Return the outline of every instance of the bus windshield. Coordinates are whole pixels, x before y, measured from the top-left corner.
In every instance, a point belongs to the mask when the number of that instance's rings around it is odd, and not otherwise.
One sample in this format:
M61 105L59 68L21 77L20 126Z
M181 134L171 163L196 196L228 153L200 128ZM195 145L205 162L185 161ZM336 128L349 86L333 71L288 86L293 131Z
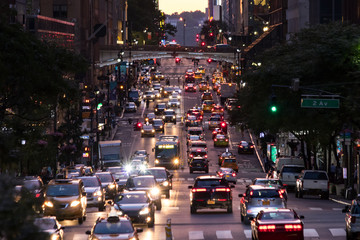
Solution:
M177 146L175 145L158 145L160 146L156 146L155 151L155 156L159 158L171 158L177 156Z

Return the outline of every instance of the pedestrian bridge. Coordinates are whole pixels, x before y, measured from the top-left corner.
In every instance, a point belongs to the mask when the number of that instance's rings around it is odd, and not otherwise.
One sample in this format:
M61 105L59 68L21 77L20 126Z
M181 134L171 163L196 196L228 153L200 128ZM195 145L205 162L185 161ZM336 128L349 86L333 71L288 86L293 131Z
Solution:
M173 58L177 57L180 58L206 60L210 58L215 61L221 61L231 63L236 63L236 57L241 57L237 54L236 49L228 49L225 51L216 51L203 47L190 47L170 48L154 46L135 46L120 48L122 47L113 46L115 47L100 48L100 62L95 65L98 67L103 67L117 64L119 63L118 59L122 56L122 61L130 62L135 61L150 59Z

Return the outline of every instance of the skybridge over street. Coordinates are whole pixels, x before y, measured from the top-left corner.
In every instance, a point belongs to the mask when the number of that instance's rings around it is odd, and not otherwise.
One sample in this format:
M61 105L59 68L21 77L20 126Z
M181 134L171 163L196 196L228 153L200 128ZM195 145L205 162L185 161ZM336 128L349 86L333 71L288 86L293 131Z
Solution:
M174 57L181 58L202 60L206 60L210 58L215 61L219 61L231 63L235 64L239 55L236 49L228 49L221 51L216 51L213 49L202 47L180 47L176 48L172 47L144 46L130 46L132 47L120 48L122 47L104 48L100 48L100 62L95 65L99 68L117 64L121 61L131 62L134 61L139 61L149 59L176 58Z

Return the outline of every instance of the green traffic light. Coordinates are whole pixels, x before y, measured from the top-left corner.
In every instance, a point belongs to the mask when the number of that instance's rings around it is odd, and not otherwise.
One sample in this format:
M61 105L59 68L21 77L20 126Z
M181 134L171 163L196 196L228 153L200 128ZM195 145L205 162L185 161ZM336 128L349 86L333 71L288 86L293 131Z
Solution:
M271 108L271 112L277 112L277 107L275 106L271 106L270 110Z
M97 106L97 110L100 110L103 104L101 103L100 102Z

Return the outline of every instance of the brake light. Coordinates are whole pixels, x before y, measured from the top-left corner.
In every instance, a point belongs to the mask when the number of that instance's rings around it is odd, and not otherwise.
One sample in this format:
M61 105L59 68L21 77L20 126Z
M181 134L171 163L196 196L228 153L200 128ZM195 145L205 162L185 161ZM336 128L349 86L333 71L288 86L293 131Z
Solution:
M217 140L215 137L214 141L216 142Z
M356 216L352 216L350 217L351 219L351 223L355 223L356 221Z
M34 196L37 198L41 197L40 196L40 193L38 193Z
M219 201L227 201L227 199L216 199Z
M254 148L253 144L252 146L251 144L250 148Z
M251 191L250 194L251 197L253 195L253 191Z
M228 142L228 139L225 139L226 142Z
M187 114L187 116L190 116L190 114Z
M197 152L201 152L201 149L197 149Z
M213 130L213 134L216 134L218 132L214 131Z
M221 123L221 126L224 127L226 126L226 123L222 122L224 123Z
M140 126L143 124L139 123L137 125L138 127L142 127Z
M213 107L211 111L214 111L214 109Z
M232 176L235 177L236 175L235 171L234 173L233 171Z
M192 189L192 192L206 192L207 191L206 188L196 188Z
M207 158L209 156L205 155L204 157Z
M241 145L239 145L239 148L243 148L243 146Z
M216 190L214 191L221 192L219 191L224 192L230 192L230 188L216 188Z
M219 173L219 175L221 178L224 174L223 173Z
M190 154L190 158L194 157L193 156L193 154Z
M188 89L187 85L185 88L186 89Z
M300 224L285 224L285 230L288 231L301 231L302 229L302 225Z
M275 225L260 225L259 228L259 232L274 232L275 230Z
M203 119L203 116L198 117L201 119Z
M280 189L280 193L282 194L285 193L285 189Z
M223 107L222 109L221 107L221 111L224 111Z

